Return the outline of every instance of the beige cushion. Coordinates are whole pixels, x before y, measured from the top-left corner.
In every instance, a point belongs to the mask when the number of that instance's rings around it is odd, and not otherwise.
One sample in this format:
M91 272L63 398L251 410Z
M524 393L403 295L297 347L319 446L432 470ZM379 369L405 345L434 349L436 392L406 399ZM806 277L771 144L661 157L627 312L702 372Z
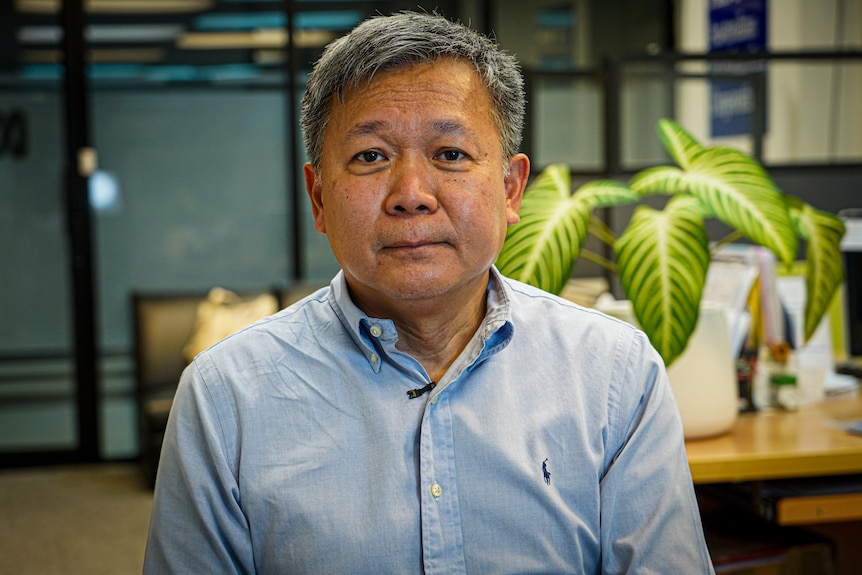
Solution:
M183 349L184 356L189 363L198 353L207 349L219 341L258 320L278 311L278 300L273 294L262 294L252 299L245 300L235 293L219 287L214 287L205 299L197 307L195 329Z

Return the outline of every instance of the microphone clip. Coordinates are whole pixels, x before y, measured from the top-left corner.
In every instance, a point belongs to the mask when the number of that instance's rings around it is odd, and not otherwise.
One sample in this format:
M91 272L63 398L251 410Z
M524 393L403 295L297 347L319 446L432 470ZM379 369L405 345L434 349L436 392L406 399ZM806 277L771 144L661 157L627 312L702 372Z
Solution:
M407 394L410 399L413 399L419 397L425 393L431 391L437 384L433 381L424 386L425 387L409 390L408 389Z

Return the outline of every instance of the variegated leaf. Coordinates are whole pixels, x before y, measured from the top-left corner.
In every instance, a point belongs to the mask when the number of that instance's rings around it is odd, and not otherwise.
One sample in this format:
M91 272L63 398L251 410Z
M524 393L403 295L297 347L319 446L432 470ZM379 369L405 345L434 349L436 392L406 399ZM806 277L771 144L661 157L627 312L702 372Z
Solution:
M644 169L633 176L629 183L629 187L640 197L655 194L672 195L688 192L687 183L685 179L685 171L677 167L671 166L658 166L650 168Z
M703 149L703 146L675 121L664 118L659 120L657 128L659 136L668 152L677 164L683 169L688 169L692 158Z
M636 210L628 227L615 245L615 249L621 284L632 304L635 317L665 361L668 366L682 353L697 323L700 303L710 258L708 241L702 220L688 201L676 202L673 199L662 212L643 205Z
M806 239L806 302L804 316L804 340L807 341L813 334L825 314L837 290L844 278L840 243L845 231L845 227L841 219L834 215L817 209L795 198L788 198L791 215L800 235Z
M575 191L574 195L579 202L582 202L587 209L616 206L628 204L632 203L638 200L639 196L622 183L612 180L597 180L583 184Z
M640 194L662 190L666 193L676 194L686 192L693 194L716 217L748 237L753 241L772 250L782 262L793 262L797 249L797 237L789 216L783 195L762 167L752 159L740 152L729 148L704 148L692 157L688 170L684 171L669 167L646 170L631 180L630 187Z
M587 204L571 194L571 184L568 166L552 164L526 190L519 212L521 222L509 227L504 245L495 263L503 275L531 284L552 293L559 293L567 282L586 235L590 214Z

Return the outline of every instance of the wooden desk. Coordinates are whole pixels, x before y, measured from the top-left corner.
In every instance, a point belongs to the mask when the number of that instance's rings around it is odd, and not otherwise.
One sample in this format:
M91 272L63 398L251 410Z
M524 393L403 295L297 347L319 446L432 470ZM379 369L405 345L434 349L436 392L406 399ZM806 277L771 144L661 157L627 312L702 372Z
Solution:
M828 398L819 404L795 412L775 411L741 415L731 432L714 438L688 441L686 445L692 476L700 491L712 489L723 490L736 485L756 484L761 481L814 477L839 476L862 473L862 436L850 434L840 426L862 418L862 389L856 392ZM832 542L835 555L835 575L857 575L862 561L862 522L859 518L860 495L855 493L848 498L811 497L788 502L802 505L803 516L786 521L776 519L776 523L791 523ZM811 519L813 502L815 520Z
M686 446L691 473L695 483L731 482L862 473L862 436L852 435L840 426L862 418L862 391L830 397L818 404L792 412L779 410L741 415L731 432L714 438L687 441Z

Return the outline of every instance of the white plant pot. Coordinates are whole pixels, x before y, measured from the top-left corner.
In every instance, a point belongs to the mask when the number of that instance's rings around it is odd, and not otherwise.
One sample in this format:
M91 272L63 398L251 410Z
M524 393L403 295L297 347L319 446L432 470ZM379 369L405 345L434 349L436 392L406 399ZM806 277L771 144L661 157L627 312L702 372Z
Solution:
M731 354L728 326L722 307L704 303L701 307L700 318L685 350L668 369L668 376L681 417L685 438L690 439L706 438L728 432L737 420L739 407L738 386L734 360ZM597 309L637 326L629 301L616 301L597 304Z
M735 362L731 354L728 325L722 307L702 305L698 324L685 350L668 369L669 380L680 412L686 439L704 438L728 432L737 420L739 408L739 396Z

